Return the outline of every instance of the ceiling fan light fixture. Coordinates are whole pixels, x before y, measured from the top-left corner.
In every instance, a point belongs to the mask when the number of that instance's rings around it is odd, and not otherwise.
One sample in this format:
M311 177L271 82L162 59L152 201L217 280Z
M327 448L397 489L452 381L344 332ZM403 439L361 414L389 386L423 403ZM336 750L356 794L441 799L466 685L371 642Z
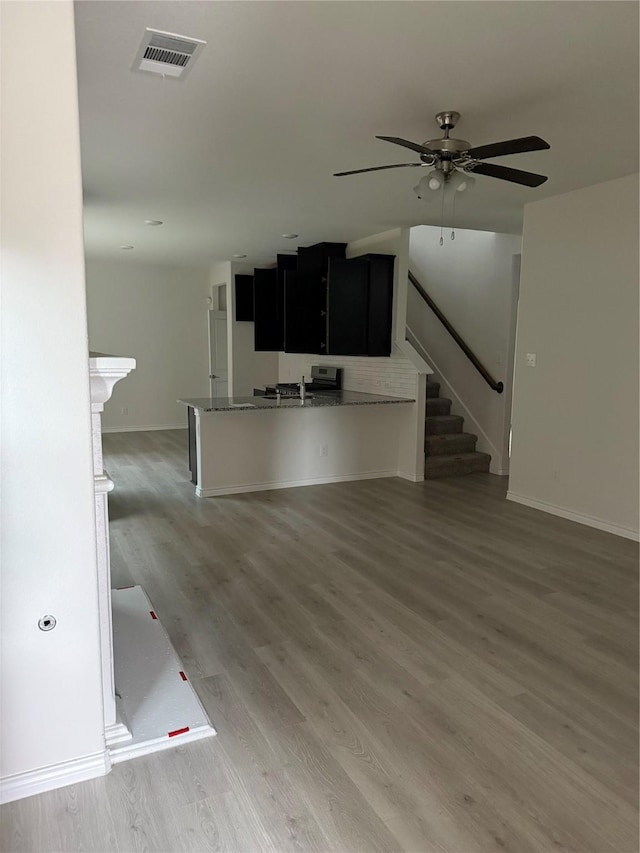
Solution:
M444 182L444 173L437 169L433 169L426 177L426 183L429 190L436 192L440 190Z
M458 193L469 192L472 190L476 182L475 178L471 175L465 172L456 170L450 177L447 183L452 190Z
M422 200L428 200L430 195L429 184L429 179L428 175L424 175L413 189L413 190L417 197Z
M418 183L413 189L418 198L422 200L430 200L430 198L435 197L435 193L441 190L445 181L443 173L436 169L434 169L426 175L422 177Z

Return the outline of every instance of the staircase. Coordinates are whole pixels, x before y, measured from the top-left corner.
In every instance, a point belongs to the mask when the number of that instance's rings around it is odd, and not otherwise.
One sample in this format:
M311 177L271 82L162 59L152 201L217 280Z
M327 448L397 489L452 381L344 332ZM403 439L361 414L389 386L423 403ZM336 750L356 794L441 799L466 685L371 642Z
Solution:
M440 386L436 381L427 381L425 453L425 479L432 479L481 472L488 472L491 459L490 455L475 451L477 436L463 432L464 418L450 414L451 400L439 396Z

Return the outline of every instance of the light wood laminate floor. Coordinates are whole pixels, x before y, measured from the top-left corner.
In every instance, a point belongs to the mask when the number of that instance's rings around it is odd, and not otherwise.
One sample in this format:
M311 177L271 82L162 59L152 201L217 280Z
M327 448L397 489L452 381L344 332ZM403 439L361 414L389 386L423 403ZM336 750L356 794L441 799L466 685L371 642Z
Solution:
M506 480L485 474L418 484L390 478L200 500L195 498L186 469L185 431L105 435L106 465L117 486L110 499L114 586L139 582L148 593L218 731L218 737L116 766L108 777L10 804L2 809L2 851L423 851L430 853L565 851L575 853L630 853L637 850L638 554L636 544L505 501Z

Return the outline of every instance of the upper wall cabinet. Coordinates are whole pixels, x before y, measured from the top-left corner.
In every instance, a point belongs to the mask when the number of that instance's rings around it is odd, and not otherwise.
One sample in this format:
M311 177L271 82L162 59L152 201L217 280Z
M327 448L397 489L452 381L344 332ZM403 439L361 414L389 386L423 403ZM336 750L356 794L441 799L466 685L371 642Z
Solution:
M343 243L336 243L324 242L308 247L299 247L297 261L297 271L304 274L317 275L326 280L330 258L345 258L347 244Z
M324 353L325 345L326 286L318 274L287 270L285 280L285 353Z
M286 327L286 309L285 302L286 280L287 276L297 270L297 254L286 255L284 254L278 254L276 267L277 271L277 286L279 337L279 346L278 351L284 351L285 347Z
M309 247L299 247L298 252L296 270L287 272L285 283L285 352L325 354L326 350L327 286L329 262L336 258L345 258L346 243L320 243Z
M285 336L285 276L287 272L296 270L298 256L278 254L277 259L277 265L273 269L254 269L254 345L256 351L283 351Z
M235 317L236 321L254 321L254 296L253 291L254 287L253 276L241 274L235 274Z
M330 258L327 287L327 319L326 354L334 355L390 356L392 341L393 274L395 257L391 255L369 254L353 259Z
M278 306L278 289L277 272L275 268L268 269L256 268L254 272L254 346L256 351L280 351L282 347L282 324L279 317Z
M276 269L254 269L253 294L256 351L283 351L293 353L369 356L389 356L391 352L394 255L370 254L347 260L345 256L346 244L321 243L313 246L299 248L298 255L278 255Z

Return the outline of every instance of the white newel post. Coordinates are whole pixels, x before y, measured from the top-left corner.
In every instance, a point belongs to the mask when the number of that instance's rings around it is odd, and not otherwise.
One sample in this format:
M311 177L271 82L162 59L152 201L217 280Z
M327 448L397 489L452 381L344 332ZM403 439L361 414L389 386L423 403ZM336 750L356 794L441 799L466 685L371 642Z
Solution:
M136 367L135 359L91 353L89 361L90 375L92 428L98 574L104 716L105 735L107 747L131 738L131 734L117 708L114 680L113 648L111 608L111 586L108 509L108 494L113 488L114 484L104 469L103 463L101 417L104 405L110 399L114 385Z

